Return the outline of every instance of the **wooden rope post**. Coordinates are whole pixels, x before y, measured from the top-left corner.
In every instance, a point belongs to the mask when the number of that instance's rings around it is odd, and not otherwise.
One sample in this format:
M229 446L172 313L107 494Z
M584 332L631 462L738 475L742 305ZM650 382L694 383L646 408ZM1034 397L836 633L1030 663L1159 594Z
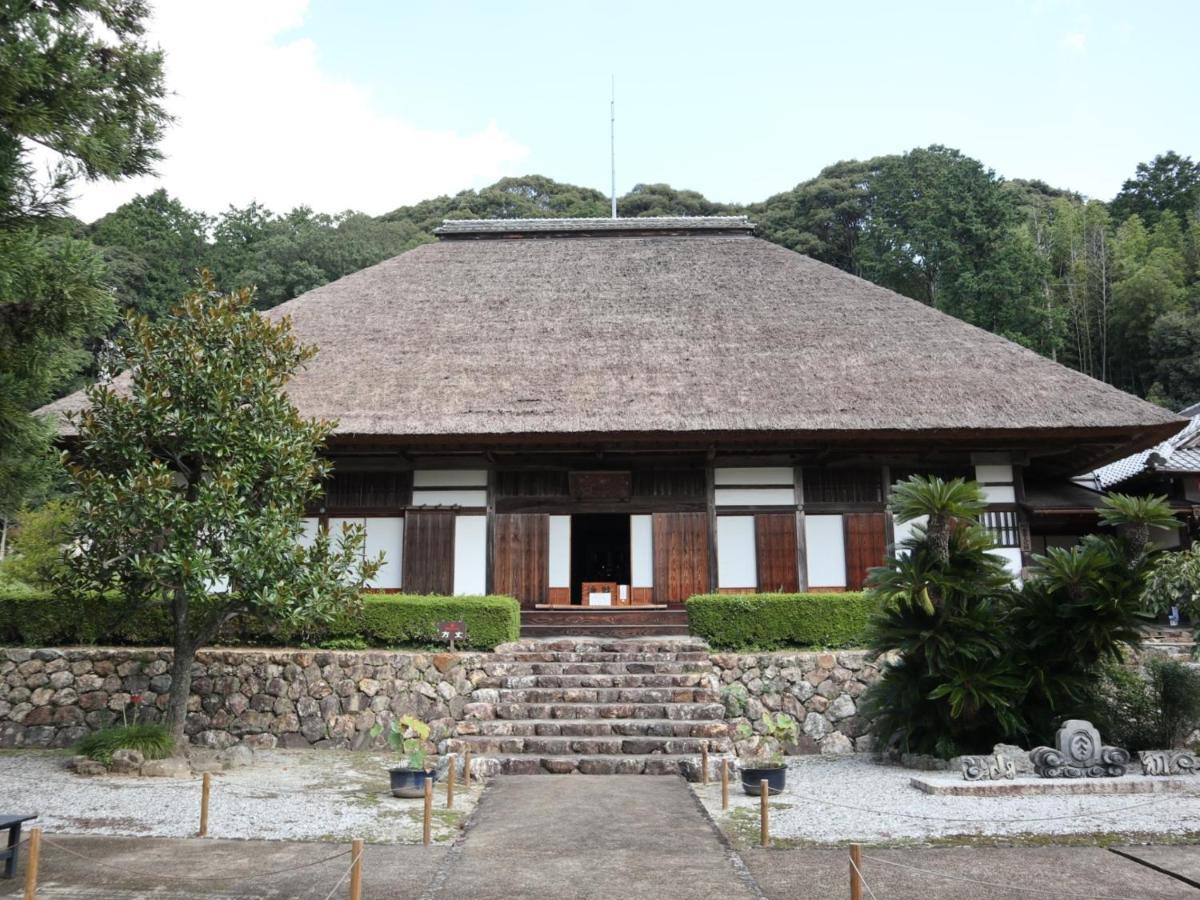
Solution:
M24 900L36 900L42 829L38 827L33 827L30 832L24 884Z
M453 809L457 761L456 755L451 755L449 761L447 780L447 790L446 809Z
M352 858L349 888L349 900L362 900L362 871L364 843L362 839L353 839L351 853Z
M863 900L863 883L861 875L862 858L861 845L857 843L852 843L849 850L850 860L850 900Z
M468 746L468 748L464 750L464 763L463 790L470 791L471 772L470 768L471 760L471 752Z
M729 804L729 773L728 758L722 760L721 781L722 810L728 810Z
M209 805L210 801L211 783L211 773L205 772L202 777L202 786L201 807L200 814L199 837L206 837L208 832Z
M431 826L433 799L433 782L432 773L426 771L426 776L424 784L423 842L424 846L429 846L431 843Z
M707 786L709 782L709 751L707 741L702 746L702 784Z
M760 834L761 844L764 848L769 846L769 808L768 804L769 792L769 785L768 780L764 779L760 781L760 817L761 821L760 830Z

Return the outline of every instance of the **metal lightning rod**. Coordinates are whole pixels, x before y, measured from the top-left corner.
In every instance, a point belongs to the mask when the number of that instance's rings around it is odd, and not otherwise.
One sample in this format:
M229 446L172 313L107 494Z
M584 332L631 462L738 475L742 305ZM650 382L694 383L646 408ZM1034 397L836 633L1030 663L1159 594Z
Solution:
M611 219L618 218L617 211L616 184L615 179L615 74L611 76L610 94L610 148L611 170Z

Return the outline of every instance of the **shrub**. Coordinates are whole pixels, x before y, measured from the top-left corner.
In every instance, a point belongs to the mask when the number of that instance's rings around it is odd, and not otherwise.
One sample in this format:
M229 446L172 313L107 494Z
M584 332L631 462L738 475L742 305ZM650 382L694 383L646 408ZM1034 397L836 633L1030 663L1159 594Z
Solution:
M388 594L370 594L354 612L336 617L332 622L288 625L268 624L252 618L237 618L222 630L218 644L315 644L337 649L439 644L438 622L464 621L468 632L464 647L486 650L519 637L519 606L514 599L497 596L453 597ZM0 592L0 643L39 646L73 644L163 645L170 642L170 629L164 612L159 607L133 611L115 595L70 598L22 588Z
M686 604L691 632L707 641L714 648L728 650L768 650L786 647L839 647L860 645L864 642L867 624L876 603L859 592L842 593L758 594L709 594L693 596Z
M332 626L333 636L362 634L374 646L392 646L408 644L441 644L437 626L441 621L463 621L468 633L463 646L477 649L492 649L498 644L519 638L520 624L519 604L514 599L500 596L367 595L360 611L351 621L340 620Z
M173 753L174 743L170 734L163 725L142 723L108 728L94 732L82 738L75 746L76 752L89 758L107 765L111 762L113 752L120 749L139 750L146 760L165 758Z
M1174 660L1150 659L1142 672L1116 664L1109 665L1093 688L1087 702L1088 710L1102 735L1108 742L1135 752L1142 750L1177 748L1200 724L1200 671Z

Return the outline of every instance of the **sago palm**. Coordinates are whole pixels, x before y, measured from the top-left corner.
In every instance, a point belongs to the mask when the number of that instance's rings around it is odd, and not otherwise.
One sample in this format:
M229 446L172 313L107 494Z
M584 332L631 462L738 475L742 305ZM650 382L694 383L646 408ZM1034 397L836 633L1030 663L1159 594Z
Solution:
M927 539L936 559L944 565L949 559L950 533L959 521L975 521L987 506L981 487L976 482L967 482L961 478L945 480L937 476L915 475L895 485L891 493L890 504L897 521L903 523L923 518L927 519L925 528Z
M1174 515L1165 496L1135 496L1116 493L1110 493L1104 497L1099 514L1101 521L1106 525L1125 528L1125 539L1127 543L1129 564L1136 566L1145 559L1150 540L1150 529L1170 530L1179 527L1179 522Z

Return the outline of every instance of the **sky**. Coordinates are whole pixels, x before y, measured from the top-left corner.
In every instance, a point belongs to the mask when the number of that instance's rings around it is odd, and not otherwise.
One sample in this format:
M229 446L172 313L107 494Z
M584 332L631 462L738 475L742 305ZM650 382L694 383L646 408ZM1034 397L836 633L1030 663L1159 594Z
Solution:
M1085 0L778 2L519 0L432 2L382 0L157 0L148 39L164 49L173 125L164 140L157 177L81 186L73 213L88 222L138 194L163 187L192 207L212 213L257 201L278 212L303 204L328 213L353 208L376 214L437 195L485 186L506 175L539 174L609 192L609 79L616 80L616 191L663 181L726 202L751 202L791 188L834 162L941 144L961 149L1007 178L1033 178L1108 200L1141 162L1170 149L1200 159L1200 124L1195 95L1200 76L1200 1L1089 2Z

